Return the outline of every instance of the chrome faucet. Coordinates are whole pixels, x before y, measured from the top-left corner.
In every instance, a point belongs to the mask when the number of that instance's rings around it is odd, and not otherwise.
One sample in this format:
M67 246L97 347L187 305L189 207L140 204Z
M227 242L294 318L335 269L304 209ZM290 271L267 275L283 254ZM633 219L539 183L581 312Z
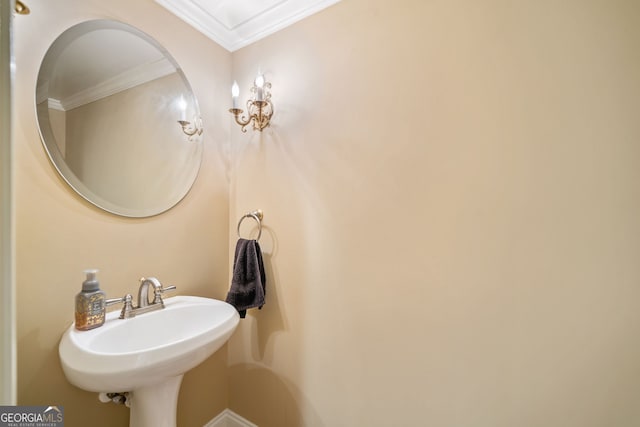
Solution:
M140 284L138 292L138 305L134 307L133 302L133 298L131 294L127 294L122 298L109 299L105 302L107 306L118 303L124 303L119 319L124 319L134 317L138 314L141 314L161 309L165 307L162 297L163 293L170 290L175 290L177 286L170 286L164 287L157 278L153 277L146 278L143 276L140 280ZM149 294L149 287L152 287L154 295L153 301L150 301Z

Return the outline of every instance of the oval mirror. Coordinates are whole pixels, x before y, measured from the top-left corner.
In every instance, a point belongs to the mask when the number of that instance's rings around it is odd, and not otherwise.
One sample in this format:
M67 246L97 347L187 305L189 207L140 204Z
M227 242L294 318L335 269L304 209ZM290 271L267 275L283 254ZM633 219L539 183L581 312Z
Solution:
M36 87L36 105L39 130L45 148L54 166L69 185L86 200L107 211L129 217L144 217L159 214L176 205L188 192L196 178L202 158L202 129L197 101L183 72L168 52L149 36L126 24L108 20L94 20L78 24L63 32L49 48L41 64Z

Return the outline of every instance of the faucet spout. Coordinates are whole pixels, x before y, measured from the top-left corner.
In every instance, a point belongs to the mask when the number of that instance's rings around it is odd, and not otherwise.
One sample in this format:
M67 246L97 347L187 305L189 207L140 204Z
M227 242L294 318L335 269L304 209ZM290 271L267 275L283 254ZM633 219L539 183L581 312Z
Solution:
M138 307L141 308L146 307L152 304L152 303L156 303L155 299L155 295L159 294L163 288L162 285L158 279L154 277L144 278L144 277L140 279L140 285L138 295ZM149 297L149 286L152 286L154 290L154 301L152 302Z

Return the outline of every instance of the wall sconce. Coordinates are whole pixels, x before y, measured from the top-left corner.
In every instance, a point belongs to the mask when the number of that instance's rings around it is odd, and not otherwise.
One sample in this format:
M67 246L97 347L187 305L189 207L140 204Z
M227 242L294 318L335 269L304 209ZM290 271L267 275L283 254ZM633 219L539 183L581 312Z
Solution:
M244 116L240 117L243 112L242 109L237 108L239 89L237 82L234 81L232 88L232 97L233 107L229 110L234 116L236 123L241 126L242 132L246 132L246 127L253 122L253 129L261 131L270 125L270 120L273 114L273 107L270 101L271 95L270 91L271 83L265 81L263 74L259 73L255 80L252 88L250 89L252 93L251 99L247 100L247 108L249 117Z
M202 122L201 118L195 116L193 123L188 121L183 120L179 120L178 122L182 128L183 133L187 135L190 142L196 133L199 137L203 133Z
M194 115L193 122L186 121L185 119L187 107L187 103L182 95L178 101L177 99L178 108L181 112L182 117L178 122L180 125L184 134L188 136L188 140L192 142L192 138L196 135L200 136L203 132L202 123L201 117L195 116Z

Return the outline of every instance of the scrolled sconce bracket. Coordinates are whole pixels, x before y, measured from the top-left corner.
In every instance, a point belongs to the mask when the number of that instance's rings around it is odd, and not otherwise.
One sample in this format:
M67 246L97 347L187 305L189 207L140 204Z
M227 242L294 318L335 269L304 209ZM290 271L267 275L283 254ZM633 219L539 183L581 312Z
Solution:
M236 108L232 108L228 110L234 115L234 118L237 124L241 126L241 128L242 132L246 133L246 126L251 123L252 119L251 117L247 119L245 116L240 117L244 110Z
M187 135L189 140L191 141L193 136L197 134L198 136L202 135L203 131L202 122L199 117L194 117L193 123L188 121L182 120L178 120L184 134Z
M255 108L255 112L251 115L254 117L254 130L262 131L262 130L270 125L270 120L273 113L273 109L270 101L267 100L263 101L252 101Z

